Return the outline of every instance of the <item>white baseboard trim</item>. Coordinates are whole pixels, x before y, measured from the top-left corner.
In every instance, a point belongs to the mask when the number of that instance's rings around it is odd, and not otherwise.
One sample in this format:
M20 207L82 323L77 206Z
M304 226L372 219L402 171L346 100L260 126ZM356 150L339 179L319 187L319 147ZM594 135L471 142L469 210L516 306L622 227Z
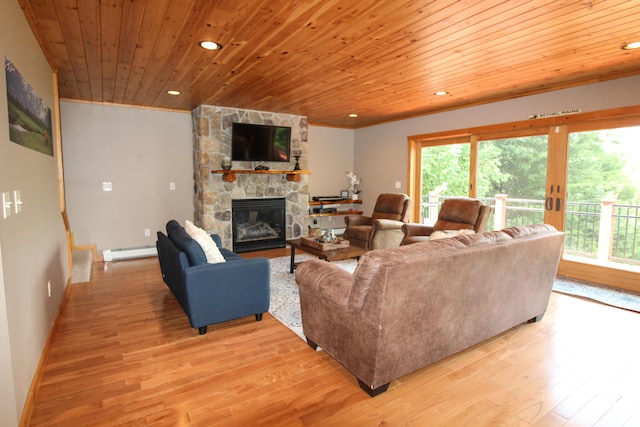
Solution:
M157 256L157 248L154 246L145 246L143 247L124 248L114 249L107 249L103 250L103 257L105 262L144 257Z

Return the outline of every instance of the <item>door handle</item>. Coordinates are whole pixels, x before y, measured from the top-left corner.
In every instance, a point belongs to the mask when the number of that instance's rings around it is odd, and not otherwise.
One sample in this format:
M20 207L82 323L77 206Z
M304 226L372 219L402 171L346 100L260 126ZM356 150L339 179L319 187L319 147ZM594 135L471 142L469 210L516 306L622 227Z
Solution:
M551 211L553 208L553 199L554 198L550 197L546 199L545 205L545 209Z
M560 198L556 198L556 210L557 212L561 211L562 201Z

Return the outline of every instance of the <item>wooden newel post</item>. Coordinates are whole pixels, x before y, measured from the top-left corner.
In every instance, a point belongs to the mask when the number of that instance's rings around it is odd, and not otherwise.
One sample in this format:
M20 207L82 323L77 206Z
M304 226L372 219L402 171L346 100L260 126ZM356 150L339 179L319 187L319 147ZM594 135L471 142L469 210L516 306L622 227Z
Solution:
M603 199L601 202L601 208L600 221L598 245L597 258L600 261L605 262L609 261L612 253L613 239L613 231L615 206L616 200L614 199Z
M496 194L495 197L494 227L494 230L500 230L505 228L506 224L507 202L508 194Z

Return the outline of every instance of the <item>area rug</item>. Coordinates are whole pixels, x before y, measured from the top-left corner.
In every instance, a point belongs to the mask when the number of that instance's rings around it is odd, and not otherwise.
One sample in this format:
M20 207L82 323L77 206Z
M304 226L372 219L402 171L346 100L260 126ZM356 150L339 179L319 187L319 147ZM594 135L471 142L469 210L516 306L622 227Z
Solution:
M89 282L91 273L92 261L92 257L93 255L91 250L73 250L72 253L72 262L71 283L82 283Z
M289 273L290 263L290 257L271 258L271 286L270 313L278 320L294 332L304 340L300 310L298 287L295 281L295 275ZM564 278L558 278L554 283L553 291L561 293L588 299L624 309L640 312L640 295L634 293L615 290L607 287L575 281ZM350 272L354 272L356 265L356 260L337 261L333 263ZM313 258L307 254L296 255L296 263Z
M302 330L298 287L295 281L295 275L290 273L290 257L281 257L270 259L271 267L271 289L270 308L269 312L278 320L305 340ZM356 264L356 260L346 260L333 263L351 272L355 269ZM300 262L314 258L310 255L302 254L296 256L296 262Z
M600 285L578 281L566 278L558 277L554 283L553 291L569 295L588 299L619 308L637 312L640 312L640 294L629 291L623 291Z

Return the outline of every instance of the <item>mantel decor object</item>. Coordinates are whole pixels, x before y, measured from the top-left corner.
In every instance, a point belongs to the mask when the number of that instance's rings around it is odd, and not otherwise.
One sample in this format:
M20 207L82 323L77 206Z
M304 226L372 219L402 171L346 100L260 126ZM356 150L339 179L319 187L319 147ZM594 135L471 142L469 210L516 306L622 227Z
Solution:
M301 150L293 150L293 157L295 158L296 162L293 170L301 170L300 163L299 165L299 160L301 156L302 153Z
M359 187L361 180L356 174L350 171L346 174L350 182L349 191L350 192L352 196L352 200L358 200L358 195L360 191Z
M232 165L230 157L224 157L222 160L221 165L222 169L227 171L231 169Z

